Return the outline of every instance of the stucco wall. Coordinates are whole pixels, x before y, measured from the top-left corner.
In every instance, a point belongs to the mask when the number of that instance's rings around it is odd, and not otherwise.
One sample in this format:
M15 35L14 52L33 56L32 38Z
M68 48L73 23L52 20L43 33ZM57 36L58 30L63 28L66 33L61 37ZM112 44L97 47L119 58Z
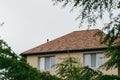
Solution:
M78 58L79 62L80 60L81 65L83 65L83 55L87 53L103 53L100 51L94 51L90 52L85 52L77 53L79 52L75 53L63 53L55 54L43 55L29 56L27 56L27 62L32 66L36 68L39 68L39 62L38 62L40 57L51 56L55 56L55 63L59 63L63 60L61 59L64 58L71 56L69 57L74 57ZM107 71L100 69L103 73L108 74L117 74L117 69ZM51 74L55 74L55 71L50 71ZM104 62L108 61L106 60L108 59L104 58Z
M30 65L34 67L34 68L38 68L38 56L27 56L27 61L29 64Z

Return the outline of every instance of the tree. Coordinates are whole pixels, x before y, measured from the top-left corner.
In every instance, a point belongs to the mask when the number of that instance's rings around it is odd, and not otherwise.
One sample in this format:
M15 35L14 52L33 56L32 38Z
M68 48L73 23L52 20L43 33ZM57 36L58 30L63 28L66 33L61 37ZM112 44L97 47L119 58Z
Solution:
M90 68L87 66L84 67L80 66L79 62L78 62L77 58L73 57L70 57L63 59L64 60L60 63L56 64L57 68L57 75L59 76L64 80L120 80L120 76L119 78L117 75L106 75L102 73L102 72L98 70L94 70Z
M105 54L106 57L110 59L105 63L102 65L103 68L107 70L111 69L114 68L112 69L117 68L118 70L118 74L120 77L120 45L116 45L118 46L112 46L108 47L108 48Z
M97 19L102 19L104 14L105 14L106 10L109 14L109 16L112 20L114 14L114 10L116 10L120 8L120 4L119 0L51 0L55 3L53 4L56 5L60 3L64 4L63 5L63 7L64 7L70 4L71 6L72 4L72 8L73 10L77 8L78 10L79 8L80 13L77 18L81 19L80 20L80 24L84 23L86 20L90 25L94 25L94 23L95 23Z
M120 0L51 0L55 3L53 4L56 5L60 3L62 3L64 7L70 4L72 5L72 8L73 10L77 8L78 10L79 8L80 13L77 18L78 19L80 19L80 25L81 25L85 22L87 21L89 24L89 26L95 26L96 21L99 19L103 20L101 19L103 19L106 12L110 13L109 14L110 21L104 26L103 30L107 30L108 34L106 37L109 38L109 42L112 43L120 36L120 12L118 12L118 13L116 16L114 11L117 10L119 11L120 10Z
M80 19L80 25L81 25L85 22L87 21L89 24L88 26L90 27L91 26L95 26L96 23L98 19L102 20L104 17L105 12L108 12L109 13L109 17L110 21L105 25L104 24L103 30L108 32L107 33L106 37L102 40L102 43L107 45L108 47L107 52L106 50L105 58L106 56L109 60L103 65L104 69L108 70L109 69L114 68L118 68L118 75L120 76L120 49L119 50L120 46L120 38L119 40L120 36L120 11L116 16L114 11L117 10L119 11L120 10L120 0L51 0L53 1L55 5L59 3L63 3L63 4L64 7L71 3L73 10L77 8L78 9L80 10L80 14L78 15L77 19Z
M25 59L24 59L20 57L12 51L10 47L2 40L0 40L0 80L62 80L56 76L49 74L51 73L45 72L41 72L37 70L38 69L32 67L28 64L26 63Z
M80 74L79 76L80 72L80 67L81 67L76 58L72 57L70 57L63 59L64 60L60 63L56 64L57 72L56 70L58 77L59 75L62 79L67 80L80 80Z

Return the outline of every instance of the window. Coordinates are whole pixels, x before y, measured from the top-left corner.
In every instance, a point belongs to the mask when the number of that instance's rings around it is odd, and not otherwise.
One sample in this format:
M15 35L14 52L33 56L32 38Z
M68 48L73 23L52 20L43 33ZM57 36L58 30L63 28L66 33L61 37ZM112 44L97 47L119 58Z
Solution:
M39 60L39 69L42 71L50 71L55 69L55 65L54 67L55 63L55 57L53 56L51 57L41 57Z
M97 54L92 53L94 54L84 54L84 66L88 66L92 68L99 68L103 63L103 54L99 53Z

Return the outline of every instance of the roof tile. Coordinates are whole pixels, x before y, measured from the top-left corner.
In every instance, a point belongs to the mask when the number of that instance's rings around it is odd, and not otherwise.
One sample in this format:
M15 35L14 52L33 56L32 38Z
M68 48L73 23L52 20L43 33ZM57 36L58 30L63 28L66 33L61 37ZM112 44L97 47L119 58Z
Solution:
M31 49L24 52L22 54L34 53L41 52L57 51L67 50L82 49L93 48L97 48L106 47L105 45L100 43L100 36L96 36L95 34L101 30L98 29L95 29L91 30L87 30L79 31L75 31L71 33L70 33L58 38L43 44ZM104 32L103 34L105 35Z

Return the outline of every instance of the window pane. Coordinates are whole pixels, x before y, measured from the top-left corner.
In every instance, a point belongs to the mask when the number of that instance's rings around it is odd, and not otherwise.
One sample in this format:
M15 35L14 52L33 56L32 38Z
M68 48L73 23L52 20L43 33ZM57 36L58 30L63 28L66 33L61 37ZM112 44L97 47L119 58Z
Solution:
M56 69L55 68L55 57L51 56L53 57L44 57L39 59L39 69L43 71L44 70L48 71Z
M96 54L91 54L91 67L96 67Z
M39 65L40 69L41 70L45 70L45 58L40 58L40 67Z
M51 66L51 70L54 70L55 68L55 57L51 57L50 60L51 65L49 66Z
M84 57L84 66L88 66L91 67L91 59L90 54L85 54Z
M45 57L45 70L50 70L50 57Z
M97 68L101 66L103 63L103 54L96 54L96 66Z

